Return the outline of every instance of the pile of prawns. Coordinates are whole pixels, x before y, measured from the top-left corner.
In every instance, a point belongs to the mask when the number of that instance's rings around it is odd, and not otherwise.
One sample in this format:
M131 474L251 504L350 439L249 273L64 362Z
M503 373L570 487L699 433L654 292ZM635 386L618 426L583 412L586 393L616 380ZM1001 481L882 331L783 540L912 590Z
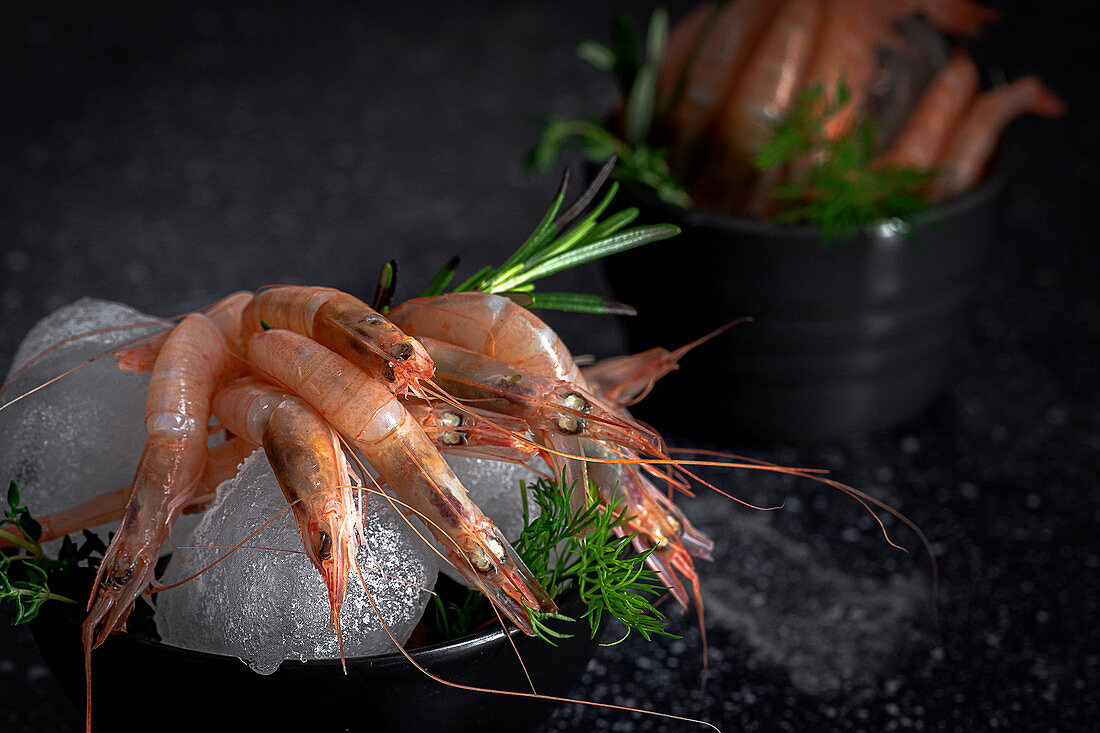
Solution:
M533 634L532 615L554 613L557 607L498 528L472 500L441 454L461 450L494 460L537 466L539 458L567 486L593 487L570 493L570 501L613 507L626 519L616 531L631 539L675 599L686 609L692 589L702 632L702 603L693 558L710 559L714 545L672 502L673 488L688 492L688 478L720 491L687 469L694 464L773 470L813 478L841 489L863 504L874 503L920 531L896 511L859 491L804 470L757 462L673 460L659 433L627 412L692 348L718 332L673 351L660 348L579 367L560 337L526 308L503 296L468 292L409 300L384 315L350 294L324 287L281 286L230 295L144 342L114 351L122 371L151 374L145 410L148 436L132 485L41 519L43 541L122 518L98 569L82 628L89 726L91 718L91 652L124 625L135 601L152 583L160 550L180 513L202 511L248 455L262 447L296 520L304 551L324 580L338 640L340 611L363 531L356 495L371 476L364 465L353 471L344 452L372 467L379 488L405 515L418 517L445 549L446 559L523 632ZM224 428L228 439L208 449L208 434Z
M665 101L670 164L702 205L736 214L764 215L768 189L783 172L758 173L753 166L754 154L770 140L774 124L790 113L801 91L819 88L831 97L842 83L848 98L824 123L825 134L834 141L850 131L865 112L878 72L877 52L884 47L905 48L906 42L896 31L895 22L919 14L941 32L972 38L1001 15L996 9L968 0L737 0L725 4L707 3L696 8L672 28L657 83L658 98ZM993 155L1004 127L1023 112L1054 119L1065 114L1065 103L1034 76L1025 76L985 91L979 91L979 72L974 62L961 46L925 89L896 138L875 164L935 173L925 196L931 203L956 196L978 184ZM821 108L828 107L830 99L820 98Z
M533 634L531 615L554 613L557 606L490 518L473 501L440 453L456 451L531 466L542 462L567 486L597 487L598 495L572 490L570 501L616 507L627 519L616 531L630 539L681 605L688 607L690 585L702 620L700 592L692 558L710 558L714 542L693 526L671 499L673 487L686 490L687 462L670 460L660 434L630 416L626 406L640 400L694 343L672 352L661 348L580 368L559 336L531 312L505 296L469 292L413 299L383 314L347 293L324 287L278 286L229 296L149 338L114 351L119 368L132 374L151 372L145 411L148 436L132 485L40 519L44 541L121 518L97 572L82 628L89 723L91 652L124 625L135 601L152 584L161 548L180 514L203 510L248 455L262 447L295 518L305 553L324 580L338 640L340 611L363 531L356 494L371 475L364 464L353 470L347 456L370 465L378 485L405 515L418 517L444 548L445 558L523 632ZM208 448L208 434L223 428L228 439Z

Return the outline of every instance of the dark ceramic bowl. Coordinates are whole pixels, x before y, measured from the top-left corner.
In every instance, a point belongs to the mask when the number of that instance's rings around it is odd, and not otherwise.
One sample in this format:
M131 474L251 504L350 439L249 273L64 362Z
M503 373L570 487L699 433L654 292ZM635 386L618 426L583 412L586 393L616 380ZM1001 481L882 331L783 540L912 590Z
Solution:
M638 308L638 316L623 319L632 351L682 345L736 318L751 316L753 321L733 328L685 357L682 371L669 375L637 409L639 416L662 424L690 413L692 422L754 438L812 442L901 425L923 411L943 390L955 352L955 339L968 321L968 303L980 282L997 232L1008 165L1003 158L984 183L960 197L931 208L915 218L908 233L885 224L865 228L851 240L825 244L817 227L774 224L670 205L641 190L623 190L615 203L641 209L640 223L672 223L682 228L682 234L603 261L614 297Z
M348 659L346 676L338 659L284 663L273 675L259 676L237 658L186 650L120 633L113 636L93 653L93 720L97 731L155 730L160 731L283 730L321 731L525 731L535 726L551 712L555 703L455 689L431 680L398 653ZM515 644L539 693L564 697L581 676L598 643L589 638L586 625L577 625L578 636L559 640L556 647L522 634L515 628L487 632L409 652L418 663L442 679L470 686L530 692L508 636ZM32 633L48 665L80 714L84 708L84 680L79 616L47 606L32 624Z

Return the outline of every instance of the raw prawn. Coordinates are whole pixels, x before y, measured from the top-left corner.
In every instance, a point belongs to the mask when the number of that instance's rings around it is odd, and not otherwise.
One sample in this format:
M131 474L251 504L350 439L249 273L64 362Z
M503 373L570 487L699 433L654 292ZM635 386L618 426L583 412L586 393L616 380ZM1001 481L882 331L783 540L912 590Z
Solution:
M48 542L72 533L117 521L122 518L132 491L132 484L113 491L106 492L76 506L37 518L42 528L41 542ZM236 476L240 465L255 449L255 445L241 438L234 437L209 449L207 460L193 495L181 512L185 514L202 511L213 498L219 484ZM15 527L4 527L5 532L19 532ZM0 538L0 546L6 546L4 540Z
M951 134L967 106L971 101L979 88L979 72L973 60L963 51L958 51L948 65L939 72L926 89L916 107L889 150L878 162L881 166L905 167L926 171L935 168L942 156Z
M713 195L719 208L733 208L748 186L753 174L752 157L772 136L773 126L788 113L797 95L813 45L822 7L818 0L792 0L784 4L778 15L769 26L729 97L722 102L714 134L713 153L716 160L699 186L704 195Z
M608 440L643 452L659 454L663 452L659 436L624 422L595 396L576 384L526 371L510 363L489 357L446 342L426 337L420 338L437 365L435 382L452 396L496 412L523 419L532 429L595 440Z
M90 653L124 623L136 598L152 580L158 553L175 520L193 495L206 461L210 400L218 381L230 373L234 365L221 333L207 317L197 314L186 317L167 337L153 367L146 405L146 424L149 436L139 463L125 515L102 560L88 604L88 615L83 624L84 661L87 686L87 728L90 732Z
M1026 112L1048 118L1058 118L1066 113L1065 103L1051 90L1045 86L1035 76L1026 76L977 96L970 105L952 135L946 151L939 163L939 170L930 190L929 198L934 201L957 195L976 184L994 151L1003 128L1015 117Z
M572 403L576 407L585 406L584 414L558 412L567 419L560 425L541 423L543 440L555 451L554 469L569 482L589 483L589 470L604 469L597 483L603 493L615 491L617 470L604 463L587 464L584 456L632 463L630 471L639 471L640 460L630 450L608 448L600 442L636 449L627 438L608 434L608 425L640 426L622 410L606 407L587 390L587 382L565 344L554 331L530 311L505 298L486 294L464 293L409 301L389 314L410 333L420 336L437 363L437 381L443 383L455 396L493 401L495 411L508 411L496 404L500 397L523 384L535 383L538 377L551 379L585 401ZM642 518L632 526L645 535L650 546L672 548L654 556L651 564L672 591L681 587L664 556L676 555L676 568L694 583L698 581L688 553L683 550L683 532L692 529L682 514L674 517L666 508L672 504L656 503L645 492L640 481L634 481L638 489L625 496L627 514ZM663 440L658 439L639 452L664 456ZM697 531L688 541L704 547L710 540ZM428 334L468 349L445 348ZM571 498L577 502L585 492L573 490ZM538 397L532 406L544 405L548 400ZM676 595L686 607L686 596L682 591ZM599 421L586 418L593 413L604 418ZM718 332L685 347L689 349ZM564 453L580 460L564 460ZM485 390L484 385L493 385L497 389ZM480 360L471 351L485 356Z
M496 295L470 292L409 300L389 312L387 318L413 336L431 338L457 345L474 352L505 361L530 373L551 377L568 382L579 382L580 372L567 347L557 334L529 311L508 298Z
M213 412L230 431L262 446L279 484L293 512L306 554L321 575L328 591L332 622L340 639L340 611L346 591L348 573L355 565L355 557L359 544L361 520L353 497L349 468L336 432L311 408L299 399L253 377L243 377L226 385L214 395Z
M450 555L458 571L486 593L503 612L526 633L532 633L527 609L550 612L557 608L498 529L469 498L461 484L422 429L390 391L368 377L349 361L311 340L293 332L275 329L253 335L248 342L249 361L261 372L299 395L323 416L377 472L386 486L422 518Z
M316 287L284 286L270 288L257 293L245 309L242 318L243 333L247 335L262 332L264 322L275 328L290 330L306 336L331 349L353 363L365 366L369 372L384 374L386 383L393 392L415 391L420 380L431 378L433 371L432 361L418 342L405 334L392 322L353 296L334 289Z
M773 0L741 0L718 7L715 16L704 21L692 19L690 23L712 23L711 27L692 35L700 39L690 68L681 68L675 77L684 76L682 94L668 113L667 123L671 134L670 159L673 169L688 177L695 166L700 144L704 139L720 107L726 100L746 61L752 54L757 42L774 15L778 4ZM662 72L666 78L673 77L671 69Z
M825 133L834 140L847 132L862 111L876 66L874 54L876 47L892 41L892 25L895 21L916 14L922 15L941 30L968 36L976 35L986 23L999 18L998 11L968 0L826 0L823 21L815 52L811 58L804 85L807 90L819 86L825 93L820 102L823 107L827 106L839 85L843 83L849 95L846 104L825 122Z

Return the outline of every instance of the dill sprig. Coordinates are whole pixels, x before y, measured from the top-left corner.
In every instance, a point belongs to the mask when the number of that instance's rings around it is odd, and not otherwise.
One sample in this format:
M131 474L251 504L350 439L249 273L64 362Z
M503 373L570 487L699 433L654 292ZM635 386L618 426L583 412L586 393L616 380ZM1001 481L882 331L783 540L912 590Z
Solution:
M430 606L426 611L429 617L433 641L449 641L472 633L492 617L487 597L479 589L467 588L447 579L446 575L440 574Z
M934 174L913 169L882 166L875 164L877 127L871 120L863 119L842 136L832 139L825 132L826 122L847 104L849 93L842 81L828 101L823 101L823 87L816 86L800 94L791 113L775 126L773 137L756 155L753 165L764 172L788 167L787 174L768 193L778 209L770 218L779 222L813 224L821 227L824 242L850 238L864 225L886 219L906 219L925 208L925 191Z
M679 234L679 228L672 225L657 225L628 228L640 212L634 207L612 214L601 220L618 190L618 182L612 182L604 196L586 213L616 163L613 156L604 166L589 187L568 209L562 212L569 175L567 169L552 204L530 236L499 267L484 266L450 292L481 292L507 295L526 307L608 314L633 314L633 308L601 296L571 293L534 293L534 281L567 269ZM432 279L423 296L441 295L453 279L458 267L458 258L452 258Z
M673 636L665 627L665 618L652 604L649 597L659 596L663 587L654 572L645 564L648 553L634 553L631 548L631 536L618 537L615 531L627 522L626 509L619 499L601 501L598 490L590 486L588 499L580 509L571 506L570 497L576 486L564 487L564 479L555 481L540 479L524 489L524 518L526 527L514 546L536 578L554 599L575 588L586 608L581 619L587 619L593 638L605 616L612 616L625 626L625 633L615 644L636 631L649 641L654 635ZM562 614L540 615L528 608L532 625L538 635L548 642L571 635L546 624L550 620L574 621ZM528 518L527 488L541 512L532 522Z
M50 600L72 604L78 603L68 596L51 589L51 584L79 587L71 575L88 575L92 554L102 554L106 548L97 536L85 530L83 543L78 547L71 537L65 536L56 560L47 556L39 541L42 536L42 526L33 517L27 507L22 505L18 486L13 480L9 485L0 528L0 537L14 546L0 549L0 605L11 604L14 608L13 625L29 622L37 616L43 604ZM81 562L89 563L82 568Z

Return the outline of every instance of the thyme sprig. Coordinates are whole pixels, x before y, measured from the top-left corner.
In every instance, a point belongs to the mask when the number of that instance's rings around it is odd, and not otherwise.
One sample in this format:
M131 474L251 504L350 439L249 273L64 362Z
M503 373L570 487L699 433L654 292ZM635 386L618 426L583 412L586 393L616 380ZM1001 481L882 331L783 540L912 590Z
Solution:
M612 182L605 194L591 210L585 213L616 164L613 156L577 201L563 212L562 208L569 179L568 169L550 207L530 236L498 267L484 266L450 292L477 292L505 294L525 306L592 313L633 314L631 307L600 296L570 293L534 293L534 281L567 269L679 234L679 228L672 225L657 225L628 228L640 212L635 208L625 209L600 219L607 210L618 190L618 182ZM423 296L439 295L445 291L457 271L458 259L453 257L432 279Z
M849 93L842 81L826 102L822 87L817 86L802 92L788 117L776 125L772 139L755 155L754 166L764 172L789 167L784 179L772 188L769 196L779 209L771 217L778 222L819 224L825 242L849 238L865 224L885 219L906 219L926 207L924 194L933 177L932 173L906 168L876 165L877 125L864 118L843 135L832 139L825 132L827 121L847 105Z
M530 521L526 488L524 492L524 518L526 527L514 546L531 571L551 596L557 598L568 590L576 589L586 609L580 618L587 619L593 638L605 616L612 616L623 625L626 633L614 643L622 642L634 631L649 640L656 635L674 637L665 627L666 619L652 604L650 598L659 596L663 588L655 572L646 565L647 552L636 553L631 550L631 535L618 537L615 531L627 522L626 508L619 499L608 501L592 485L583 507L575 508L569 498L577 486L564 487L564 479L555 481L542 479L527 486L541 514ZM549 642L572 635L547 624L549 620L574 621L562 614L540 615L528 608L529 617L537 635Z
M0 606L10 604L14 607L13 625L29 622L37 616L42 606L48 601L76 604L74 599L51 588L51 584L80 588L73 576L91 573L91 559L94 554L102 555L106 548L96 535L85 530L83 542L78 546L69 535L64 538L56 559L47 556L39 541L42 536L42 526L33 517L27 507L22 505L18 486L13 480L9 485L0 528L0 538L14 546L0 549Z

